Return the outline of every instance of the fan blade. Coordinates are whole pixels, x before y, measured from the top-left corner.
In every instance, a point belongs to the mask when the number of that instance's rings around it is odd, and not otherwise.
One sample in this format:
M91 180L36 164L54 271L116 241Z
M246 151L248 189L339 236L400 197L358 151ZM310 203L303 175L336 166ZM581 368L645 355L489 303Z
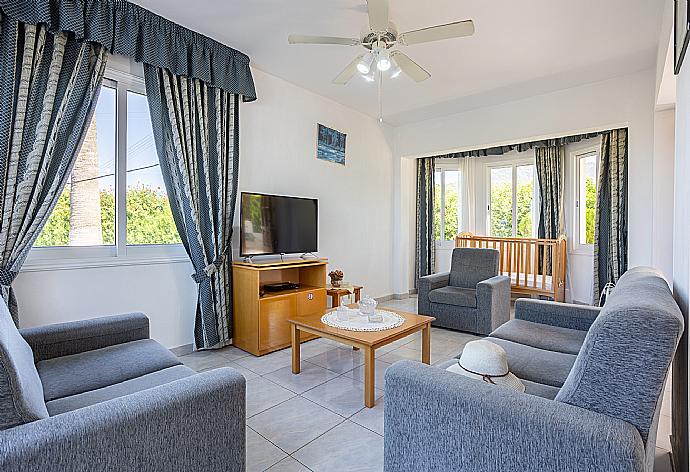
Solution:
M368 12L370 28L372 31L377 32L387 31L389 26L389 0L367 0Z
M431 77L431 74L428 72L402 52L394 51L391 56L404 73L417 82L421 82Z
M355 46L361 44L361 40L354 38L331 37L323 36L315 36L291 34L288 38L288 42L291 44L315 44L334 45Z
M333 81L334 84L343 85L347 84L351 79L357 72L357 64L365 54L361 54L354 59Z
M436 26L408 32L402 34L398 37L398 41L405 45L410 45L435 41L453 38L471 36L475 31L472 19L463 21Z

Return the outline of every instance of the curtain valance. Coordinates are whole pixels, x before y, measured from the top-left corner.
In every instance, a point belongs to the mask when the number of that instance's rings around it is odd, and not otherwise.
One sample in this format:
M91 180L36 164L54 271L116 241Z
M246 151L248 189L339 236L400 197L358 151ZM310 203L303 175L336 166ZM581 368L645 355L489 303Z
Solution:
M177 75L198 79L227 92L243 96L245 101L252 101L256 99L255 87L249 66L249 57L240 52L203 35L190 30L125 0L34 0L30 2L18 2L14 0L0 0L0 9L8 16L23 22L33 24L45 24L51 32L72 32L78 40L100 44L106 47L110 52L130 57L136 61L166 69Z
M505 154L512 151L523 152L534 148L555 147L577 142L587 139L594 138L600 136L603 132L593 132L589 133L527 142L502 146L451 153L434 156L436 158L453 158L476 157L496 156Z

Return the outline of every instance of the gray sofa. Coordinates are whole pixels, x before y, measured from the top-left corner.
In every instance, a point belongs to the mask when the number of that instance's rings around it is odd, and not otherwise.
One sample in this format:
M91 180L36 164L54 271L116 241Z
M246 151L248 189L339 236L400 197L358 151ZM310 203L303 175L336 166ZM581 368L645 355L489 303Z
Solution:
M487 334L510 319L510 277L499 275L499 251L494 249L466 248L457 248L453 250L450 272L429 275L418 279L418 313L436 317L432 325L480 334Z
M148 319L142 314L120 315L30 329L17 330L4 303L0 299L0 468L3 472L24 471L148 471L245 470L245 378L233 369L225 368L198 374L180 363L172 353L150 338Z
M663 277L651 268L635 268L623 275L602 310L545 301L517 300L514 319L493 332L488 339L506 348L511 370L525 382L527 395L503 389L443 370L455 359L436 368L409 361L397 362L387 370L385 380L385 472L428 470L487 471L517 470L551 472L578 471L649 472L653 470L657 427L666 376L684 327L682 315Z

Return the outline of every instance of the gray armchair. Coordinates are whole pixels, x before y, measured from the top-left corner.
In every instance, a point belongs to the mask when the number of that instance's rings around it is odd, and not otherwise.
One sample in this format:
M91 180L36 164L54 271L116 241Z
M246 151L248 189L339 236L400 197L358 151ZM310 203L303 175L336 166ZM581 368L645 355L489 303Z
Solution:
M480 334L487 334L510 319L510 277L499 275L499 251L492 249L468 248L457 248L453 250L450 272L435 274L419 278L418 284L418 313L436 317L432 325Z
M109 470L116 471L140 471L245 470L245 378L235 370L226 368L198 374L180 363L172 353L150 338L148 319L143 314L135 313L17 331L4 302L0 301L0 469L4 472L39 470L44 472Z

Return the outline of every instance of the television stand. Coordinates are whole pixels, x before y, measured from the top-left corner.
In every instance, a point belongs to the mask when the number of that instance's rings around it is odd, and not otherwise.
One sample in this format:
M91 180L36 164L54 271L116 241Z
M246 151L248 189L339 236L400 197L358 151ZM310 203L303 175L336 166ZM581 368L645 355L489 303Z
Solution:
M233 329L233 345L252 354L259 356L291 346L290 326L287 320L295 317L325 312L327 303L326 288L326 275L327 259L311 258L251 262L233 261L233 296L234 306ZM268 286L278 291L271 291ZM314 339L310 337L302 340ZM290 282L290 286L284 284Z

